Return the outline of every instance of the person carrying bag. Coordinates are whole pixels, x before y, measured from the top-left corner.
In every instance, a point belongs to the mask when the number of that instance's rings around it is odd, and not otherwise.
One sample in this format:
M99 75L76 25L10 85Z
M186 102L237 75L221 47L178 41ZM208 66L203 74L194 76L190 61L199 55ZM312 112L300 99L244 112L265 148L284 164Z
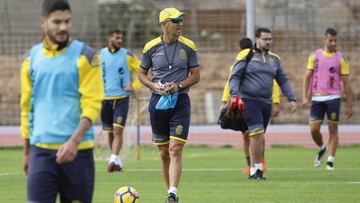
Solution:
M236 101L230 100L221 111L219 116L218 123L222 129L230 129L236 131L240 131L244 132L248 129L245 121L243 118L243 111L245 107L243 102L242 102L241 98L233 98L238 101ZM246 57L246 62L244 71L240 78L244 77L247 67L248 64L251 60L254 54L253 49L251 49ZM238 63L241 61L237 62Z

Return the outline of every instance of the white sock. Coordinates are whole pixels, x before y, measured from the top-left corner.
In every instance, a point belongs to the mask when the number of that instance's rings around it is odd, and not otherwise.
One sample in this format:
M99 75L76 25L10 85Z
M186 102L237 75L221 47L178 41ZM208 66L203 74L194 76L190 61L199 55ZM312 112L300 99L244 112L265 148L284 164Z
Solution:
M250 176L254 175L256 171L255 167L251 167L250 170Z
M324 143L320 148L319 146L320 150L322 150L326 148L326 145Z
M172 193L176 195L177 191L177 188L173 186L171 186L168 191L168 193Z
M110 164L112 162L117 163L118 155L115 154L111 154L109 162Z
M259 163L255 163L255 170L258 170L262 171L262 163L261 162Z
M335 158L334 156L328 156L328 162L334 162Z

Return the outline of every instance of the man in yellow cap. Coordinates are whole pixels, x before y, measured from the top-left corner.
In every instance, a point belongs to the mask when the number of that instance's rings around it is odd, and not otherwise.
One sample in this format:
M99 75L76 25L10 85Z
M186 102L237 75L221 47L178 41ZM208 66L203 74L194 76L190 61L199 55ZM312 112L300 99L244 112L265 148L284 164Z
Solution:
M177 9L172 7L173 8L166 8L161 11L159 15L159 23L165 22L166 21L170 19L176 19L181 18L181 20L184 14L185 13L181 12Z
M153 143L158 146L162 163L163 174L168 190L168 194L165 203L178 203L178 198L176 195L182 169L182 151L187 139L190 125L190 112L191 106L188 94L189 88L199 82L200 78L200 73L197 55L197 49L193 41L181 36L183 25L183 13L175 8L166 8L160 12L159 19L163 34L147 43L144 48L142 60L139 73L139 78L142 83L151 90L152 94L149 104L150 119L152 128L153 138ZM152 73L151 79L146 75L151 67Z

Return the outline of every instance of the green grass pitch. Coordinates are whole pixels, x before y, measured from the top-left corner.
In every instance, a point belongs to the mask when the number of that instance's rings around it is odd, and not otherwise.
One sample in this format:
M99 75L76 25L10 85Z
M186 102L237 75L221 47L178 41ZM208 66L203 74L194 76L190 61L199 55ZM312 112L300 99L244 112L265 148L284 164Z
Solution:
M227 148L191 147L185 147L183 162L183 172L178 193L181 203L233 203L243 202L250 203L284 202L307 203L312 202L316 203L323 202L331 203L344 202L360 202L360 146L342 147L338 148L335 164L336 171L326 171L324 164L319 168L313 168L313 160L315 156L316 150L286 146L277 146L266 150L266 154L268 171L265 173L267 181L250 181L242 171L245 162L242 149ZM113 194L119 187L129 185L137 189L142 203L157 203L164 202L166 195L166 189L163 181L157 149L153 147L143 147L141 153L141 160L137 161L130 157L125 160L125 172L108 174L106 170L106 161L96 161L96 181L93 202L98 203L109 203L113 201ZM18 148L0 148L0 202L26 202L26 177L22 171L22 151Z

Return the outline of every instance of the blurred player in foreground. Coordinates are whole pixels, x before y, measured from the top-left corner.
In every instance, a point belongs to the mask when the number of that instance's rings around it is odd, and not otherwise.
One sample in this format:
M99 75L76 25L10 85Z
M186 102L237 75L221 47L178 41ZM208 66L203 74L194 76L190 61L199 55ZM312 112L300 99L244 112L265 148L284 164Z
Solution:
M92 125L96 120L99 114L104 93L99 57L96 50L77 40L70 38L69 33L71 25L71 11L70 6L66 0L44 0L40 21L40 25L44 33L44 37L42 42L34 46L25 54L21 70L21 133L24 140L24 155L23 164L24 170L27 175L27 194L28 202L56 202L56 198L59 192L60 202L74 202L91 203L93 194L95 174L93 151L94 143L94 131Z

